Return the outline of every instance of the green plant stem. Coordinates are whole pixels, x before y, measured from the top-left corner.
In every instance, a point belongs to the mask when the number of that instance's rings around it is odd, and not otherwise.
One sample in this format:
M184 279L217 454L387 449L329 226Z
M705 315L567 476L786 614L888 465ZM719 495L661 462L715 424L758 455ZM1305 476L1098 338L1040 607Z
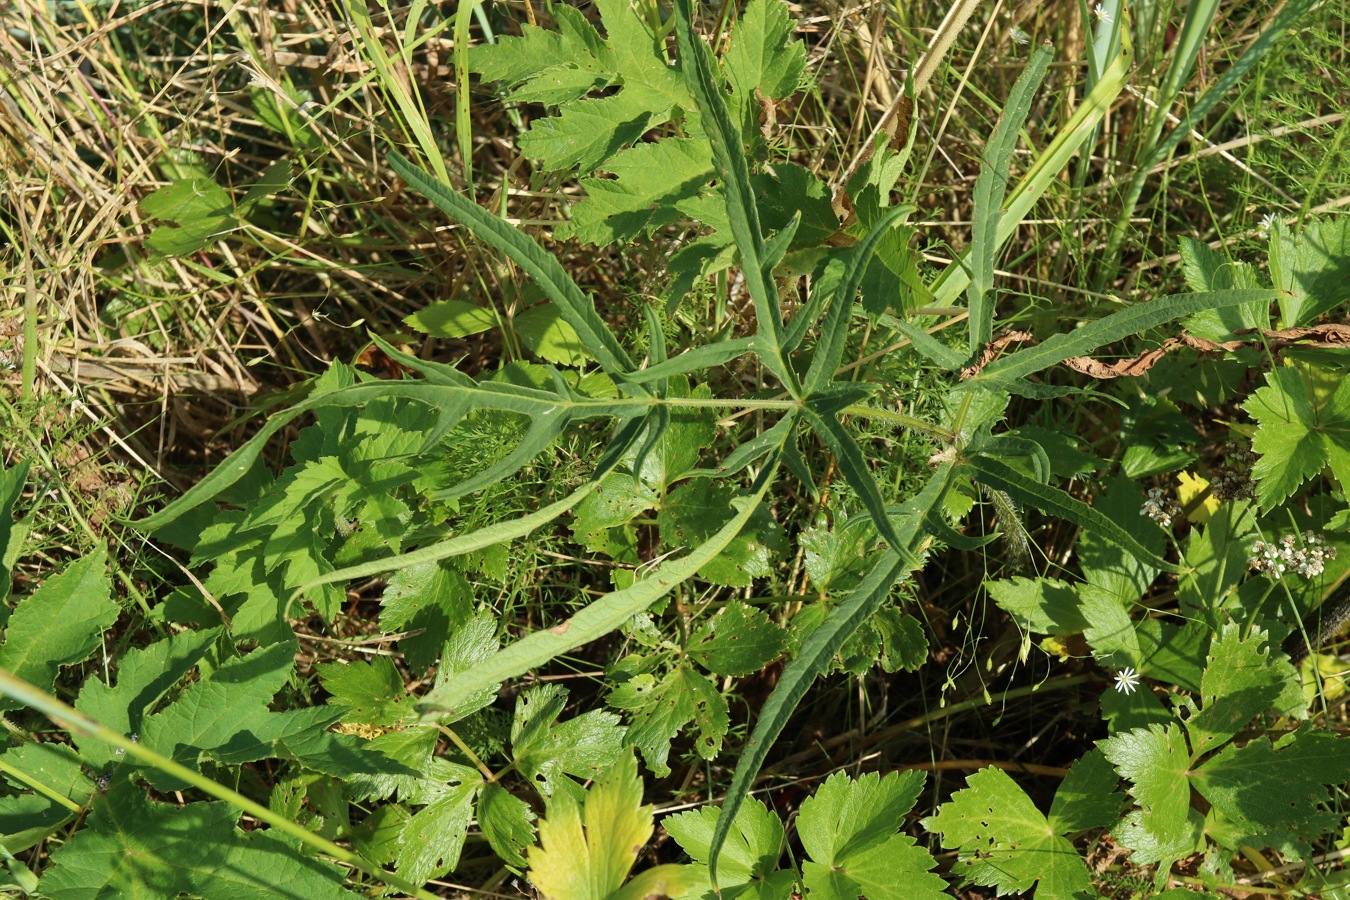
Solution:
M56 803L65 807L73 812L80 812L84 809L77 803L57 792L44 783L35 779L27 773L0 760L0 772L31 787L36 791Z
M436 900L436 896L366 860L354 852L339 846L260 804L104 726L5 670L0 668L0 693L43 713L57 725L73 733L91 737L120 749L142 762L191 785L204 793L235 806L273 828L294 838L317 851L423 900Z
M463 740L456 732L444 725L437 725L438 730L448 738L471 762L480 772L489 783L496 783L497 777L492 772Z

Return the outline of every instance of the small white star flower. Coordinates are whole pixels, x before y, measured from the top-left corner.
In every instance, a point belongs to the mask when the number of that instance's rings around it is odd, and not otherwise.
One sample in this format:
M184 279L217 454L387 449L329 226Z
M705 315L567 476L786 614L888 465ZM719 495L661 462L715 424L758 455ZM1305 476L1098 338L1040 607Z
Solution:
M1267 236L1278 220L1278 217L1273 213L1266 213L1261 219L1258 227L1261 235Z
M1111 15L1102 3L1098 2L1095 6L1093 10L1094 17L1105 24L1110 25L1112 21Z
M1027 45L1030 41L1030 37L1024 31L1017 27L1013 27L1010 32L1010 36L1013 42L1020 45Z
M1127 667L1115 673L1116 690L1129 695L1140 685L1140 675L1131 667Z

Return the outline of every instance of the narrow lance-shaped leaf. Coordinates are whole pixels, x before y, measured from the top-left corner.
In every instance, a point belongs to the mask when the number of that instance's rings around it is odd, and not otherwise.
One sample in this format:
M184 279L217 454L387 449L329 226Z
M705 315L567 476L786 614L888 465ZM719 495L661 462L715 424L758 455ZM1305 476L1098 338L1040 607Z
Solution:
M583 345L615 381L622 381L635 367L615 336L555 257L544 250L530 237L515 227L459 195L412 164L396 152L390 152L390 165L415 189L445 213L466 226L479 238L505 254L530 275L545 294L556 304L563 318L577 333Z
M923 536L922 527L930 511L940 504L949 486L953 466L948 463L935 472L921 493L903 507L904 520L900 526L900 541L885 552L864 579L807 638L795 657L784 670L778 684L761 711L752 734L744 747L714 831L709 853L709 879L716 885L718 857L739 809L750 789L773 743L782 732L795 709L816 678L828 669L836 653L853 634L884 602L891 588L902 575L916 567L915 556Z
M1010 237L1057 176L1074 157L1081 144L1092 134L1121 91L1133 60L1133 48L1126 40L1115 59L1051 143L1039 156L1015 188L1000 217L996 243L1000 248ZM932 287L932 304L936 306L952 305L970 282L968 250L964 256L946 267Z
M970 254L971 282L968 289L968 306L970 318L970 353L973 358L992 337L993 307L992 286L995 261L1001 242L997 239L1013 152L1020 132L1030 110L1032 97L1045 76L1053 51L1050 45L1042 45L1034 53L1010 93L1003 113L986 146L974 192L974 219Z
M739 129L732 120L724 98L722 85L713 68L708 49L693 29L692 0L675 0L677 46L690 89L698 104L703 124L712 147L715 168L723 183L731 232L741 255L746 286L756 309L758 346L766 366L794 396L798 394L797 378L783 356L783 322L776 288L772 280L772 261L767 254Z
M967 459L967 465L974 470L975 478L981 483L1009 494L1016 500L1094 531L1113 541L1150 565L1174 574L1186 574L1186 570L1159 557L1147 549L1113 520L1060 489L1041 484L993 458L977 455Z
M812 363L804 380L804 392L809 395L827 386L841 363L851 319L855 296L877 245L896 223L917 209L912 205L902 205L889 210L874 226L863 241L855 247L847 263L842 277L832 297Z
M606 594L558 625L534 632L500 651L471 670L460 673L425 696L418 707L426 717L434 718L446 710L453 710L463 699L523 673L556 657L615 630L634 615L644 610L715 558L735 539L757 509L776 473L780 447L775 450L758 476L750 494L735 501L737 513L706 542L682 557L662 564L650 575L627 588Z
M757 342L755 337L744 337L708 344L688 350L674 357L636 371L628 378L631 383L646 383L706 369L726 363L756 349Z
M893 547L903 552L904 543L886 513L884 500L856 442L834 413L829 411L819 411L808 405L804 410L804 414L814 429L834 455L841 474L858 495L882 537Z
M185 513L215 496L243 477L256 461L267 440L280 429L303 413L324 407L355 406L385 398L403 398L421 401L434 409L459 408L470 410L486 408L506 410L534 417L554 416L581 419L611 416L621 418L645 414L652 406L651 400L599 399L564 397L544 391L507 384L494 383L465 386L419 382L395 382L382 381L358 384L310 398L286 410L276 413L255 435L214 470L175 501L157 513L135 523L137 527L150 531L157 530L175 521ZM504 477L510 472L497 472L496 478Z
M1275 300L1281 292L1269 289L1245 289L1169 295L1122 310L1070 332L1055 334L1038 346L1016 352L993 363L982 370L975 380L1004 381L1021 378L1072 357L1086 354L1102 346L1196 312L1209 309L1219 309L1264 300Z

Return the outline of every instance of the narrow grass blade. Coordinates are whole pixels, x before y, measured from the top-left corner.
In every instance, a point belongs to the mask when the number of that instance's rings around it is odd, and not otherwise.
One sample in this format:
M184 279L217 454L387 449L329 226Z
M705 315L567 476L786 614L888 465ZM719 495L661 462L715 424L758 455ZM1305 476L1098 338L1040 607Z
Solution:
M898 579L918 565L919 543L923 537L922 527L930 512L940 504L948 488L953 468L949 463L935 472L921 493L903 507L903 519L898 529L900 540L884 553L859 585L831 611L819 628L812 632L784 671L773 693L764 705L751 736L744 747L715 828L709 850L709 878L716 886L718 858L737 812L748 793L772 745L784 729L800 701L817 677L827 671L835 655L846 641L881 605Z
M812 362L804 381L803 390L808 395L815 393L829 384L840 365L850 325L855 297L877 245L896 223L915 211L914 205L901 205L890 210L877 222L864 239L852 250L842 277L829 301L829 306Z
M1110 343L1188 315L1208 309L1219 309L1264 300L1268 302L1277 299L1281 292L1270 289L1243 289L1169 295L1119 311L1071 332L1054 335L1038 346L1019 351L990 364L975 378L979 380L1004 381L1021 378L1072 357L1084 355Z
M614 631L634 615L646 609L719 555L738 535L760 504L776 473L778 454L776 450L752 486L751 493L734 501L737 513L707 541L684 556L661 564L649 575L628 588L607 594L552 628L535 631L467 671L459 674L432 691L419 702L418 708L425 718L434 719L455 708L467 698L546 663L558 656Z
M410 47L401 45L397 64L391 59L385 47L385 38L374 22L367 4L362 0L353 0L347 6L358 45L367 57L375 71L377 84L392 100L389 106L401 120L404 127L431 164L439 178L448 181L448 172L439 142L434 134L420 95L409 90L410 81L397 70L410 71L414 64Z
M693 30L692 0L675 0L676 35L680 61L692 93L699 107L701 121L712 147L714 166L723 184L731 232L741 255L746 288L754 303L757 319L758 349L766 366L784 385L793 396L799 395L797 380L782 352L783 322L776 287L772 280L772 261L767 253L740 133L730 115L723 94L722 82L714 70L707 47Z
M1176 574L1186 574L1186 570L1153 554L1113 520L1063 491L1037 482L995 459L985 456L978 455L967 458L966 463L973 471L975 479L986 486L1004 491L1015 500L1093 531L1126 549L1138 559L1164 571Z
M993 303L992 291L995 262L1002 243L999 239L999 228L1012 158L1019 134L1029 113L1032 99L1044 78L1053 52L1053 47L1042 45L1032 55L1026 67L1012 88L1003 112L985 148L974 192L974 218L970 258L971 282L967 289L970 320L970 356L974 358L992 337Z
M520 230L458 194L413 165L396 152L390 152L388 160L396 172L441 210L470 229L474 235L505 254L531 276L547 297L556 304L562 317L576 331L581 343L607 373L617 381L624 381L635 367L624 349L588 299L555 258Z
M1174 127L1170 134L1159 143L1140 172L1145 178L1150 169L1167 158L1178 144L1190 136L1194 123L1209 113L1251 70L1273 47L1278 40L1290 32L1313 6L1317 0L1290 0L1255 40L1249 44L1235 63L1186 111L1182 122Z

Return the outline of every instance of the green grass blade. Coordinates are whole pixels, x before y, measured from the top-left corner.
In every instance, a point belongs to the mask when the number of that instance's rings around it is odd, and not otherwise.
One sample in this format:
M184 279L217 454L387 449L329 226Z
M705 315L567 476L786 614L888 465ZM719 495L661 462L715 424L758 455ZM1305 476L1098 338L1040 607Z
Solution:
M725 101L722 82L715 72L708 49L693 29L692 0L675 0L676 34L680 60L692 94L698 104L702 123L712 147L714 167L723 183L731 232L741 256L746 287L754 303L757 319L758 348L766 366L795 397L799 394L797 378L783 356L783 321L776 287L773 282L771 259L767 254L740 132L731 117Z
M884 553L863 580L807 638L794 658L786 667L773 693L764 705L752 734L744 747L714 831L709 852L709 875L715 886L718 857L736 815L775 740L782 732L795 709L816 678L827 670L836 653L848 639L885 601L891 588L902 575L917 566L918 541L923 537L922 527L930 511L941 502L950 481L952 467L948 463L935 472L921 493L906 505L900 529L900 541Z
M1273 301L1282 293L1271 289L1243 289L1169 295L1119 311L1071 332L1056 334L1037 346L1016 352L987 366L975 379L1006 380L1021 378L1072 357L1084 355L1102 346L1179 318L1208 309L1219 309L1262 300Z
M588 299L555 258L522 231L461 196L413 165L396 152L390 152L390 165L415 189L453 219L469 228L474 235L506 255L531 276L547 297L556 304L562 317L576 332L582 344L609 375L622 382L635 367L624 349Z
M1190 136L1194 123L1209 113L1251 70L1272 48L1278 40L1286 35L1311 8L1317 0L1290 0L1261 33L1256 40L1250 43L1238 59L1199 99L1185 114L1182 121L1157 145L1146 164L1141 167L1141 174L1145 177L1151 168L1166 159L1180 142Z
M467 671L459 674L425 696L418 704L419 711L427 718L433 719L456 708L464 699L546 663L558 656L614 631L636 614L646 609L719 555L738 535L760 504L776 473L778 452L774 453L754 483L750 494L735 500L736 514L708 540L684 556L661 564L647 577L624 589L610 592L554 627L533 632Z
M977 455L967 459L966 463L974 472L976 480L990 487L1006 492L1015 500L1098 533L1156 568L1175 574L1186 574L1186 570L1153 554L1113 520L1063 491L1050 486L1041 484L991 457Z
M970 256L971 282L967 290L970 321L970 356L974 358L991 338L994 307L992 291L995 262L1002 243L999 239L999 229L1013 153L1020 132L1029 113L1032 99L1044 78L1053 52L1052 46L1041 45L1033 54L1009 94L1005 108L985 148L974 192L974 218Z
M895 207L887 212L852 251L840 281L829 301L829 306L810 368L804 380L803 390L808 395L815 393L829 384L840 365L851 322L854 300L877 245L896 223L915 211L916 207L907 204Z

